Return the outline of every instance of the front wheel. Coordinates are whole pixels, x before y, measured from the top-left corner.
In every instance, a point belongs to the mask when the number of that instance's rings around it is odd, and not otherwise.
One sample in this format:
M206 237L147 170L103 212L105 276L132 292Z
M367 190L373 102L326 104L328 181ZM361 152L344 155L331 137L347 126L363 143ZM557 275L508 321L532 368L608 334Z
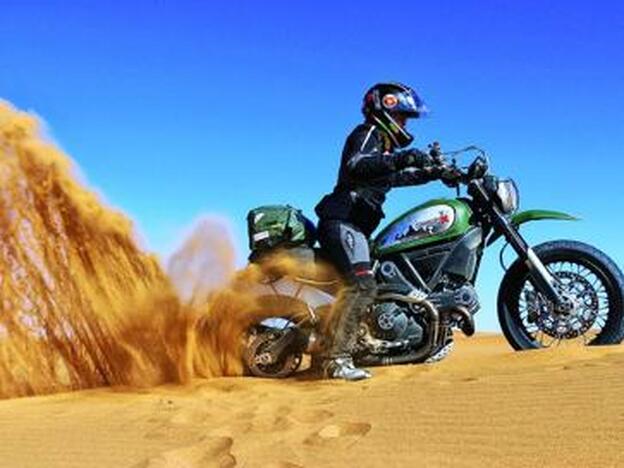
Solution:
M514 349L521 350L549 347L564 341L576 340L586 345L599 345L620 344L624 338L624 276L615 263L600 250L581 242L560 240L541 244L533 248L536 254L557 281L559 290L573 301L574 307L564 312L558 311L548 299L538 291L531 280L527 266L519 258L514 262L505 275L500 287L498 297L498 316L504 335Z

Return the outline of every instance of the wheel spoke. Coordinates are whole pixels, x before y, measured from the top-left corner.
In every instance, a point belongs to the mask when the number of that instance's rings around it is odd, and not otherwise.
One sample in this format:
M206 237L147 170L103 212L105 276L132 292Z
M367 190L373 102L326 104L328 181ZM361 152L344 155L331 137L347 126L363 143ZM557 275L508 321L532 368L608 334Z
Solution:
M558 311L541 293L537 292L529 277L525 277L517 299L516 310L518 322L528 337L541 347L560 346L563 341L579 342L585 345L589 344L601 334L607 323L611 312L609 292L598 274L585 264L570 260L561 260L545 264L546 269L556 278L560 290L572 301L573 306L570 310Z

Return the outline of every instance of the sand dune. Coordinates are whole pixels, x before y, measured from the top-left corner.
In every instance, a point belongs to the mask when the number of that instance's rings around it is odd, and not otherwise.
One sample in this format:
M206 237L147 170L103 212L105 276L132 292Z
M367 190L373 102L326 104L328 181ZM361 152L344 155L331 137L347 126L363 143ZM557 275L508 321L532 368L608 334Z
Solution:
M440 364L375 368L375 378L360 384L312 380L303 375L295 379L273 381L247 378L219 378L195 381L186 386L168 386L138 391L134 389L104 389L0 401L0 467L146 467L153 468L229 466L263 467L334 466L624 466L624 375L624 347L587 348L574 347L514 354L499 335L481 335L469 340L461 340L452 356Z

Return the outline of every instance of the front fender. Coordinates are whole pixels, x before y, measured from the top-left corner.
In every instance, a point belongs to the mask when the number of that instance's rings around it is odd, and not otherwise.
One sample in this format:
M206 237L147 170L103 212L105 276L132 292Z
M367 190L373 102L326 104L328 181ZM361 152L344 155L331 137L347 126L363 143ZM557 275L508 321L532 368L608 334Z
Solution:
M544 220L558 220L575 221L581 219L563 212L548 210L541 210L537 209L535 210L528 210L516 213L510 219L510 223L516 228L523 224L531 221ZM491 246L502 235L499 233L492 233L486 243L486 246Z
M563 212L548 210L541 210L537 209L535 210L528 210L517 213L511 217L510 222L516 227L517 227L524 223L532 221L549 219L573 221L580 220L576 217Z

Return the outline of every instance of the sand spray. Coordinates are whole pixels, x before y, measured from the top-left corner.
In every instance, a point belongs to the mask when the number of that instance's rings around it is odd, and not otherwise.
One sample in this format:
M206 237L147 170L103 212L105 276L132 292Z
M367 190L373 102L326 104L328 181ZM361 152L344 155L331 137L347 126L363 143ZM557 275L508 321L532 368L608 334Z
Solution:
M264 277L267 272L254 265L235 273L233 247L218 220L202 219L169 261L167 274L155 256L143 252L134 240L132 223L125 215L108 207L76 178L72 161L60 150L44 138L36 118L0 101L0 398L47 393L105 386L149 386L169 382L186 383L193 378L242 374L242 340L248 326L264 313L250 291L250 285ZM301 267L291 260L276 258L271 266L294 271Z

